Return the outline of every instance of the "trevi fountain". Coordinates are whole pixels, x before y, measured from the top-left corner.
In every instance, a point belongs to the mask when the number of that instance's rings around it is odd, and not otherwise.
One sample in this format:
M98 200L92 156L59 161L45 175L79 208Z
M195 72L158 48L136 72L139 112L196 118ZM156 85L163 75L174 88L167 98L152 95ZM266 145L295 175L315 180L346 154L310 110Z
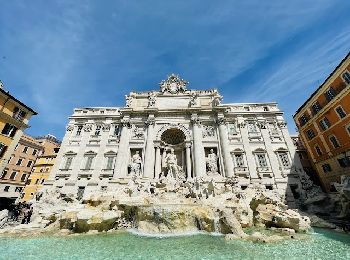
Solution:
M349 218L349 179L344 178L339 195L326 194L312 182L303 169L288 131L283 116L276 103L222 103L222 97L216 89L204 90L187 89L188 82L173 74L160 83L160 91L131 92L126 98L125 107L100 107L75 109L69 121L56 163L42 191L31 202L34 210L31 223L8 226L3 217L1 233L2 259L20 258L35 259L55 258L60 259L222 259L278 259L282 258L325 259L350 259L350 240L348 235L340 232L340 227L328 220Z

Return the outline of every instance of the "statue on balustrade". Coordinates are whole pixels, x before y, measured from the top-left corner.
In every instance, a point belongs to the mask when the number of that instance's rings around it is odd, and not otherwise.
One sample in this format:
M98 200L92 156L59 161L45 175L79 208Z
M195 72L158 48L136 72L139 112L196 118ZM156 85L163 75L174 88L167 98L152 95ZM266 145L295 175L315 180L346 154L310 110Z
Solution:
M142 175L142 159L139 153L139 151L136 151L134 155L132 156L130 166L130 175L135 176L141 177Z

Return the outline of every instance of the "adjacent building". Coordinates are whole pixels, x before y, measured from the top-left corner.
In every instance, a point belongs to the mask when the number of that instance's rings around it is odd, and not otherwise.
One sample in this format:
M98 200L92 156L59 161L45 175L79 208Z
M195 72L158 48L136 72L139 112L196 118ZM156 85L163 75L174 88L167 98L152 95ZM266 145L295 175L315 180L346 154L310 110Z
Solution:
M69 119L66 132L55 164L45 185L48 189L52 186L67 194L75 194L79 198L94 192L104 190L114 190L119 185L126 185L132 177L136 176L142 181L152 181L164 177L187 179L212 178L223 181L229 178L235 178L243 190L250 184L259 184L283 194L287 194L287 199L292 199L294 193L300 188L299 175L303 169L295 147L288 131L283 116L276 103L221 103L222 97L216 89L202 90L187 90L187 82L172 74L160 83L160 90L140 92L131 92L126 98L125 107L109 107L77 108Z
M47 136L37 137L36 139L43 149L43 153L38 157L32 169L32 171L27 181L26 185L22 194L23 198L23 201L28 201L34 198L40 191L44 183L48 178L52 168L55 163L56 157L59 150L60 145L60 141L55 138L54 136L50 135L45 135Z
M2 173L7 165L10 158L23 133L23 131L29 127L28 123L30 118L37 113L29 107L14 97L7 91L4 90L2 82L0 81L0 143L0 173Z
M297 111L294 117L300 136L317 173L320 181L326 191L331 191L335 189L333 183L340 182L340 176L345 175L350 175L350 52L341 62L329 76L305 102Z
M22 193L38 156L43 153L43 146L34 138L27 135L23 134L15 148L15 149L11 156L7 165L2 173L0 180L0 196L3 205L7 205L14 202Z

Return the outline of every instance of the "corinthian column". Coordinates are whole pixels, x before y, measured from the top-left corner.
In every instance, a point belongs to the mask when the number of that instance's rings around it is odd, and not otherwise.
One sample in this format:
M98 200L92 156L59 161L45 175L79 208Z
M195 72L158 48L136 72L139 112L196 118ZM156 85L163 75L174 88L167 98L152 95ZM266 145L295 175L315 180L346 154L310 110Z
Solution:
M191 162L191 157L190 153L191 149L191 145L190 143L186 143L186 166L187 174L187 178L191 178L192 177L191 172L192 172L191 165L192 167Z
M195 114L191 116L191 120L193 125L193 139L194 147L193 145L194 155L194 177L199 177L205 174L206 173L206 169L205 158L204 149L202 141L202 134L201 123L196 114Z
M122 127L121 131L119 145L116 160L114 173L113 178L124 177L128 176L127 175L127 167L129 151L128 152L129 144L129 130L130 124L129 119L124 117L121 121Z
M153 178L154 176L154 164L155 158L154 143L153 139L154 133L154 118L153 116L149 116L148 120L146 121L147 129L147 136L145 152L144 172L144 177L149 178Z
M161 160L160 145L158 144L156 145L155 166L155 178L158 179L161 172Z
M230 152L228 135L227 130L226 123L224 118L218 118L217 122L218 124L220 140L221 152L222 150L224 161L224 165L225 175L226 177L230 177L234 176L233 165L232 157L231 156Z

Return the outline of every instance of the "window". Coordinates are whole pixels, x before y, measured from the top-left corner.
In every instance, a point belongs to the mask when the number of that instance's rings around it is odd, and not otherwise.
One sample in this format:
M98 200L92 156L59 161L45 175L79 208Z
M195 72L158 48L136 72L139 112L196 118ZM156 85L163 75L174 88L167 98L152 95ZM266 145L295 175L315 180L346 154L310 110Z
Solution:
M347 126L346 127L347 131L350 136L350 125L349 125Z
M331 135L329 138L329 139L332 144L334 148L339 148L340 146L340 145L338 141L334 135Z
M32 161L28 161L27 166L27 167L31 167L33 162Z
M5 186L4 188L4 192L8 192L10 187L11 186Z
M23 182L26 180L27 174L22 174L21 179L22 183Z
M119 136L120 132L120 126L119 125L115 125L113 135L115 136Z
M244 158L242 153L236 153L235 155L234 153L234 158L236 166L237 167L244 167Z
M32 153L32 155L36 155L37 154L37 150L35 148Z
M248 132L250 133L254 133L258 132L258 130L256 124L253 122L248 122Z
M345 112L341 106L339 106L335 109L337 113L340 118L341 119L345 117L346 117L346 113Z
M350 73L346 71L342 74L342 78L346 84L350 84Z
M324 94L328 102L332 100L336 95L336 92L335 91L331 86Z
M73 156L67 156L65 162L63 169L65 170L69 170L71 166L73 160Z
M288 153L286 152L278 152L278 156L283 167L289 167L290 165L289 156L288 158Z
M17 128L14 126L8 123L7 122L2 131L2 134L10 137L14 137L15 133L16 135Z
M319 146L317 144L315 147L316 152L318 156L322 156L323 153L322 152Z
M35 184L38 184L39 183L39 179L36 179Z
M315 137L315 134L313 130L311 129L310 129L306 131L306 133L308 137L309 140L310 138L310 140Z
M328 164L324 164L323 163L322 168L324 172L325 173L333 171L332 170L330 165Z
M23 120L26 115L26 112L17 107L15 107L13 113L13 118L14 118L21 121L22 120Z
M23 159L22 158L18 159L18 160L16 164L17 166L21 166Z
M8 171L7 170L3 170L2 175L1 173L0 179L4 179L7 174Z
M12 180L14 180L16 176L17 172L16 173L15 171L11 173L10 178Z
M266 158L266 154L264 153L258 153L260 154L256 154L256 156L259 168L260 167L266 167L268 166Z
M114 159L116 157L110 156L108 156L107 159L107 163L106 168L107 170L111 170L113 169Z
M3 156L5 153L7 149L7 146L2 143L0 143L0 158L3 157Z
M339 165L343 168L350 167L350 159L349 157L346 157L338 159L338 161Z
M318 101L316 101L312 106L312 110L314 114L317 114L321 109L321 107Z
M326 117L324 118L320 121L320 126L322 129L324 131L330 127L331 125L328 119Z
M308 121L308 117L306 115L302 115L299 119L299 122L301 126L305 125Z
M78 126L76 134L76 136L80 136L82 131L83 127L81 124L80 126Z
M101 125L97 125L95 131L95 136L99 136L101 131Z
M22 152L25 153L27 153L28 149L28 148L29 147L25 146Z
M16 187L15 190L15 192L22 192L23 188L21 187Z
M93 159L93 157L92 156L88 156L86 159L86 161L84 169L86 170L90 170L92 165Z

